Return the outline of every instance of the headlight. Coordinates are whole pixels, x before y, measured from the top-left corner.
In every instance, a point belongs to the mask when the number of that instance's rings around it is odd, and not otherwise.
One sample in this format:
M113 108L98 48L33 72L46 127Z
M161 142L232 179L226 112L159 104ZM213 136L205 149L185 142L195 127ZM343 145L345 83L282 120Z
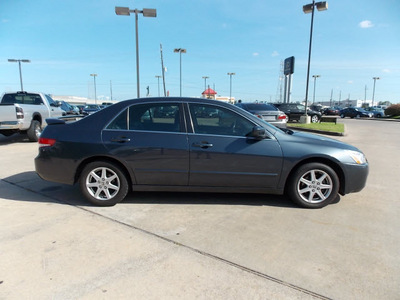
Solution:
M364 154L360 152L356 151L349 150L345 150L346 153L353 159L355 163L360 164L366 164L367 162L367 160Z

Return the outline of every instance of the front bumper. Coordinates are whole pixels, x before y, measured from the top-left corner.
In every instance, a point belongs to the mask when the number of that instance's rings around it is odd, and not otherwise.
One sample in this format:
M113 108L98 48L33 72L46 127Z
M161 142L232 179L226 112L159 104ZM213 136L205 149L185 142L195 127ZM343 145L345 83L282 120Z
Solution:
M361 191L365 186L367 181L367 179L369 172L369 167L368 163L366 164L361 164L363 165L355 164L344 164L345 180L344 187L342 187L341 191L340 191L342 195Z

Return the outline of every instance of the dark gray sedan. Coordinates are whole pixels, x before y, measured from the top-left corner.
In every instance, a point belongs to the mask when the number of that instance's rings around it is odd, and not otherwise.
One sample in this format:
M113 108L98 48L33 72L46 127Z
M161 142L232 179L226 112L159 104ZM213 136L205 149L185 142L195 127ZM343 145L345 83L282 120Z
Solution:
M130 190L141 191L174 191L285 194L296 203L306 208L320 208L330 203L340 195L362 190L366 183L369 167L364 154L353 146L334 140L314 135L278 128L233 105L213 100L185 98L147 98L122 101L70 124L58 119L49 119L39 141L39 153L35 160L36 172L45 180L68 184L79 183L82 192L88 200L96 205L109 206L122 201Z

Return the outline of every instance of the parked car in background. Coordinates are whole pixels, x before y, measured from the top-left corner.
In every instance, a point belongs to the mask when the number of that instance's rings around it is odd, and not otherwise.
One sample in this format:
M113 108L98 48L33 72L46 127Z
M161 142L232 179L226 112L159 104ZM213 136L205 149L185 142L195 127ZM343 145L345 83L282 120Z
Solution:
M0 99L0 134L7 136L9 136L17 132L26 133L30 141L37 142L43 128L46 126L46 118L57 118L63 116L63 110L58 106L61 106L48 95L42 93L20 92L14 92L12 93L4 93Z
M64 111L66 115L78 115L79 113L79 109L76 108L76 109L70 104L64 101L58 101L60 102L60 106L63 111Z
M83 109L84 109L86 105L83 105L79 104L75 106L79 109L79 114L83 114Z
M373 113L367 111L362 108L356 107L347 107L349 108L345 108L340 111L340 117L343 118L347 117L354 118L369 118L373 117Z
M325 115L339 115L340 111L340 108L338 107L327 107L322 110L322 113Z
M321 104L313 104L309 106L310 109L314 111L322 113L323 107Z
M385 112L384 109L375 107L370 107L365 109L366 111L371 112L373 113L373 117L378 118L384 117L385 116Z
M122 201L130 190L141 191L164 191L285 194L297 204L309 208L320 208L334 201L338 196L362 190L366 183L369 166L364 154L355 147L339 141L306 133L277 128L239 107L220 101L193 98L171 97L126 100L115 104L77 121L69 123L59 119L50 120L39 140L39 153L35 160L35 168L40 177L46 180L68 184L79 183L83 195L95 205L110 206ZM155 117L157 111L170 112ZM216 112L211 115L204 114L203 111Z
M275 103L277 104L272 104L287 115L289 120L287 121L299 121L301 116L305 115L305 106L301 104L291 103ZM314 123L320 122L319 121L322 115L320 112L317 112L310 109L308 109L307 113L311 118L311 122Z
M94 113L102 109L101 108L99 105L95 104L88 104L87 106L86 104L82 111L82 114L85 115L89 115Z
M260 103L245 103L242 102L234 104L237 106L253 114L259 118L278 127L282 128L286 128L286 123L287 125L288 118L285 113L281 111L274 106L270 104Z

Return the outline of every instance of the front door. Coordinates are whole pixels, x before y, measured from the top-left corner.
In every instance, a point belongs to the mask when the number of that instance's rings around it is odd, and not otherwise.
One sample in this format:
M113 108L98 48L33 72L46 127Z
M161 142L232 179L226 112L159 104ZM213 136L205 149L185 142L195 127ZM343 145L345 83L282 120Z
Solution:
M272 136L263 140L257 140L246 137L256 124L232 110L218 106L190 103L189 107L192 120L194 133L190 133L188 137L190 152L190 164L189 185L194 186L237 187L257 187L268 188L277 186L282 166L282 152L278 143Z

